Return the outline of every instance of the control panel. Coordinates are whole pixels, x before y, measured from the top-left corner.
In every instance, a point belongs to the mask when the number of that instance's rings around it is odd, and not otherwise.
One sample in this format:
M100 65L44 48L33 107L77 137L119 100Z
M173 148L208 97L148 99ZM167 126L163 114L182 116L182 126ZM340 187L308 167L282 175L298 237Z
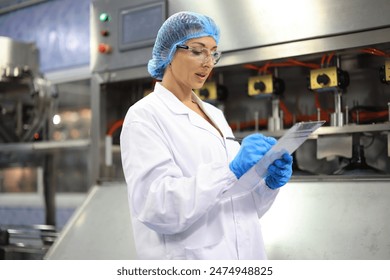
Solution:
M349 84L349 77L348 73L336 67L330 67L326 68L315 69L310 71L310 77L309 88L312 90L317 90L333 88L338 88L345 89Z
M380 76L381 82L388 84L390 83L390 60L387 60L384 65L380 68Z
M263 75L250 77L248 81L248 95L250 96L269 95L274 94L279 95L283 93L284 89L284 84L283 80L280 79L273 76L274 75L268 74L270 75Z
M166 1L160 0L137 0L133 1L121 0L112 1L104 0L92 1L91 10L91 40L90 44L91 48L91 68L92 72L102 72L134 67L137 66L146 65L152 54L152 48L159 29L166 18Z

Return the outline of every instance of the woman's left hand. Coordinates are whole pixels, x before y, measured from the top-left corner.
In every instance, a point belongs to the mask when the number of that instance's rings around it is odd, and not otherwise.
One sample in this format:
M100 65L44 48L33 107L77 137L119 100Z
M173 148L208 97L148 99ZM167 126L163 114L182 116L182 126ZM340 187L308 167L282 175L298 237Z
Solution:
M272 189L276 189L279 188L283 186L288 182L292 175L292 164L293 160L292 156L287 153L283 154L282 158L275 160L268 168L268 172L265 181L268 187Z

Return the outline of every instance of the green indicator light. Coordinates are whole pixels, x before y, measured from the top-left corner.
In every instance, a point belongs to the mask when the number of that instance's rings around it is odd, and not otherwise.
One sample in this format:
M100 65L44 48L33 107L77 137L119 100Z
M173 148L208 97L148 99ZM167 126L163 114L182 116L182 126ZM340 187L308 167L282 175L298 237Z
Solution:
M100 21L105 22L109 21L110 20L110 16L106 13L101 13L99 17Z

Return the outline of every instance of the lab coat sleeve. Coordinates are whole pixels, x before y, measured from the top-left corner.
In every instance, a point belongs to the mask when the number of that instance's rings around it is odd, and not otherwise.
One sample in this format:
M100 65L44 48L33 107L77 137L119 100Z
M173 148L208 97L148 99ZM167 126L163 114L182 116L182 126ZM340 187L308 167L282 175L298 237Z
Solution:
M252 193L253 198L255 202L258 216L260 218L270 209L276 198L279 191L279 189L275 189L275 190L269 188L266 184L264 179L262 179L259 183L258 185Z
M222 193L230 188L237 180L235 176L230 170L227 163L214 162L207 164L201 164L196 171L195 177L184 177L181 170L175 163L169 147L162 134L148 123L136 121L124 124L121 135L121 154L125 178L128 186L130 208L133 216L150 228L161 234L174 234L184 231L220 201Z

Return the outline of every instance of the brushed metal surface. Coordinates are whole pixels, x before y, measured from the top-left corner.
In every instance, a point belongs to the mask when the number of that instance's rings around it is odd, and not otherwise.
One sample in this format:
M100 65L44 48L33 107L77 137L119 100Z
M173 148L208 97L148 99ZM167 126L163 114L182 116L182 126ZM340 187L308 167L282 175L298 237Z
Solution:
M168 16L180 11L192 11L201 13L211 16L221 29L221 37L219 48L225 53L218 67L271 59L283 58L301 55L388 42L390 38L389 32L384 29L390 28L390 6L386 0L373 0L368 6L365 0L328 1L324 0L313 1L307 0L287 1L283 0L271 1L248 0L244 2L233 0L213 0L204 5L195 0L167 0ZM112 2L105 0L92 1L91 14L91 68L96 71L104 71L136 66L145 65L151 56L152 47L147 47L122 53L118 51L119 32L111 32L109 37L102 38L99 31L107 27L98 20L99 12L108 11L115 16L107 26L111 31L118 30L118 20L116 16L121 7L140 4L139 0L130 2L123 0ZM97 51L98 42L108 43L113 46L113 53L109 55L100 55ZM144 4L157 1L150 0Z
M34 43L29 43L19 42L7 37L0 36L0 81L4 71L8 72L9 71L14 72L15 68L20 68L20 70L26 67L32 72L33 76L37 76L39 71L38 56L38 50Z
M345 134L343 135L338 135L324 136L318 137L317 142L317 159L320 159L330 157L341 156L347 158L352 158L352 147L353 141L352 135Z
M220 67L240 64L245 63L252 63L257 61L261 61L279 59L332 51L362 47L369 45L373 45L387 43L390 41L390 28L384 28L382 29L372 30L320 38L315 38L272 45L267 45L260 47L238 50L240 51L225 52L222 44L220 49L223 51L223 55L216 67Z
M112 185L102 186L94 186L90 191L86 199L64 228L57 240L47 253L44 259L71 260L97 260L134 259L136 258L131 226L130 215L127 200L127 189L124 183L117 183Z
M261 222L268 255L269 259L312 260L390 260L390 225L387 221L390 213L390 206L388 202L390 198L390 182L377 180L370 181L338 181L322 182L318 181L308 182L291 182L283 187L270 211L266 213Z
M368 5L366 0L346 0L342 1L332 0L319 0L315 1L305 0L288 1L284 0L268 1L248 0L244 1L228 0L215 0L202 4L195 0L168 0L168 11L169 15L179 11L186 10L198 12L211 16L221 28L222 33L220 45L221 50L227 51L243 49L321 37L332 36L340 34L384 27L390 25L389 15L390 11L390 6L387 0L374 0Z
M305 259L314 260L339 260L343 259L360 260L381 260L390 259L390 225L387 221L390 214L390 195L389 180L353 180L347 181L330 180L325 182L317 180L305 182L290 182L282 188L273 206L260 220L262 226L268 259L276 259L299 260ZM127 200L126 186L122 183L117 183L110 186L94 187L83 204L70 220L56 242L49 251L44 259L136 259Z

